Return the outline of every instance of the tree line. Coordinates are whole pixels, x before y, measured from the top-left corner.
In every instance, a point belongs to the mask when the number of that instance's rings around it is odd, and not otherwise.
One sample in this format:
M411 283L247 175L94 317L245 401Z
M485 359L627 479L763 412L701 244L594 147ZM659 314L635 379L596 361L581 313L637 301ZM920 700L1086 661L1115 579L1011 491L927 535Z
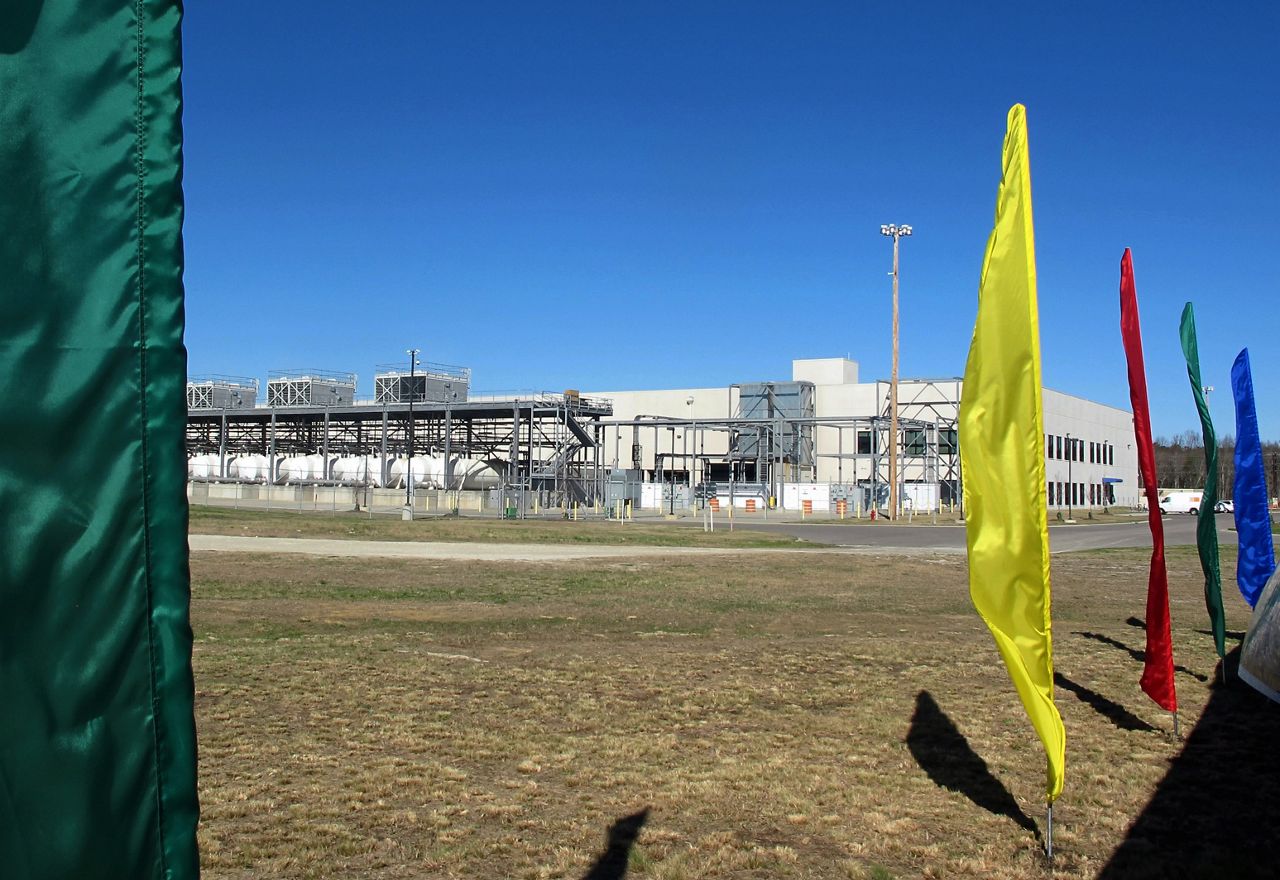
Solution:
M1189 430L1173 436L1156 438L1153 442L1159 489L1199 489L1204 486L1206 477L1205 453L1202 435L1196 431ZM1231 499L1234 480L1234 460L1235 440L1229 434L1218 441L1218 476L1219 498ZM1275 497L1280 489L1280 442L1263 442L1262 447L1269 497Z

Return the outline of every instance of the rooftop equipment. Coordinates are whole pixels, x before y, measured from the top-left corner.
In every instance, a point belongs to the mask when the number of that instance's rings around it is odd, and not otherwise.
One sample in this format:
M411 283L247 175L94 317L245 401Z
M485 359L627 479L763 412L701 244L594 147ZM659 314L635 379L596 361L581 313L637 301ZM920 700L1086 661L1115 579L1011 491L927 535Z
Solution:
M257 378L215 375L215 376L189 377L186 388L188 410L231 409L252 409L256 404L259 386Z
M396 365L378 365L375 375L375 403L380 405L412 402L454 403L467 402L471 373L469 368L437 363L425 363L412 373Z
M357 376L353 373L320 370L282 370L269 372L267 386L267 405L272 408L283 407L322 407L351 405L354 400Z
M731 452L731 458L752 459L767 457L779 458L803 467L815 466L814 429L812 425L794 425L788 419L813 419L816 413L814 384L806 381L786 382L743 383L739 385L738 417L744 419L763 419L776 420L777 429L764 429L758 432L742 431L735 448Z

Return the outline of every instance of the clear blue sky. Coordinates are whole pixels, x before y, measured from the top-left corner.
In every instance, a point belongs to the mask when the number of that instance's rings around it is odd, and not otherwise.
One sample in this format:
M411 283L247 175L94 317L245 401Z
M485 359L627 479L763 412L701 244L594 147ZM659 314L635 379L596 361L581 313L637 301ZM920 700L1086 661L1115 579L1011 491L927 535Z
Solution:
M266 376L268 369L310 366L356 371L369 394L373 368L419 346L425 359L472 366L475 389L682 387L789 377L791 358L852 355L867 381L889 375L890 243L878 233L882 222L914 225L902 253L902 374L946 377L961 374L973 326L979 268L993 213L1005 114L1014 101L1028 105L1045 383L1050 387L1129 408L1118 322L1118 261L1125 245L1134 249L1156 435L1198 426L1176 335L1182 303L1196 302L1204 374L1220 434L1234 433L1228 369L1241 346L1251 348L1263 438L1280 439L1280 224L1280 12L1275 4L636 3L220 2L187 4L184 26L188 331L191 372Z

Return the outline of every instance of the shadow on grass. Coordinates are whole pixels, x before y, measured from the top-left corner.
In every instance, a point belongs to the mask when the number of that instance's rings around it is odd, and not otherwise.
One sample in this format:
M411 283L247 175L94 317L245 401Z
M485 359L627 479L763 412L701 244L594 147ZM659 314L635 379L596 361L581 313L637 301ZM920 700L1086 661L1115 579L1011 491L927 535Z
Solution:
M906 740L909 750L919 765L936 785L962 794L980 807L994 814L1006 816L1028 831L1040 836L1038 826L1020 807L1007 789L990 771L986 763L970 746L951 720L941 709L928 691L922 691L917 695L915 708Z
M1127 653L1135 660L1141 663L1145 663L1145 650L1135 649L1118 640L1102 634L1076 630L1073 634L1105 644ZM1175 663L1174 668L1176 672L1182 673L1202 682L1208 681L1207 676ZM1125 621L1131 625L1139 625L1145 632L1145 623L1138 619L1132 617Z
M1129 625L1141 629L1145 631L1145 623L1142 619L1130 616L1125 622ZM1245 633L1241 631L1226 630L1225 633L1226 637L1235 640L1243 640ZM1198 629L1196 632L1203 635L1209 636L1213 635L1211 631Z
M1089 688L1079 684L1055 671L1054 678L1055 684L1071 692L1118 728L1123 730L1138 731L1156 731L1154 727L1132 713L1123 706Z
M1210 698L1198 723L1187 736L1181 752L1171 760L1169 770L1099 876L1103 880L1139 878L1274 878L1280 861L1280 835L1273 821L1276 792L1280 790L1280 764L1275 755L1275 744L1280 738L1280 708L1237 678L1238 649L1227 656L1228 684L1222 685L1215 674Z
M626 874L631 850L637 839L641 829L648 817L649 809L646 808L636 813L619 819L609 829L605 850L585 875L582 880L621 880Z

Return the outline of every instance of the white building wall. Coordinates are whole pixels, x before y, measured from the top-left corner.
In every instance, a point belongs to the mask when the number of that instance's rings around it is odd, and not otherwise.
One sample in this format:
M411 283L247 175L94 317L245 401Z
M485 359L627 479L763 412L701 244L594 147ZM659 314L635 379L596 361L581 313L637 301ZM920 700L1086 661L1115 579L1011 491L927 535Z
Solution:
M1134 443L1132 414L1128 411L1100 404L1046 388L1043 395L1045 420L1046 478L1057 490L1057 484L1063 484L1064 499L1060 504L1051 498L1051 508L1066 508L1067 487L1071 481L1082 485L1083 503L1073 503L1072 507L1102 506L1096 497L1090 504L1089 487L1104 485L1105 478L1115 478L1123 481L1113 484L1117 504L1126 507L1138 507L1137 454ZM1084 443L1080 460L1069 460L1066 455L1066 434ZM1064 449L1062 457L1057 454L1058 438L1062 438ZM1110 451L1104 463L1097 447ZM1054 438L1052 455L1048 449L1048 437Z
M848 457L858 453L858 432L851 426L847 428L821 427L816 429L817 465L817 481L854 483L871 477L871 460ZM875 383L861 384L815 384L815 413L818 417L838 415L845 416L870 417L877 412Z
M656 390L587 392L587 396L608 398L613 401L615 420L632 420L651 416L696 420L702 419L722 421L737 414L738 390L733 386L725 388L697 388ZM643 469L657 468L657 454L675 454L681 463L693 452L693 430L654 428L641 425L637 430L631 427L609 428L604 432L604 461L610 466L629 469L632 465L631 446L638 434L638 442L643 446ZM728 454L728 435L722 432L701 431L697 433L699 448L696 452L721 459ZM677 464L677 469L684 469L685 465Z
M817 359L798 359L792 361L792 381L808 381L816 385L857 385L859 380L859 363L846 358L819 358Z

